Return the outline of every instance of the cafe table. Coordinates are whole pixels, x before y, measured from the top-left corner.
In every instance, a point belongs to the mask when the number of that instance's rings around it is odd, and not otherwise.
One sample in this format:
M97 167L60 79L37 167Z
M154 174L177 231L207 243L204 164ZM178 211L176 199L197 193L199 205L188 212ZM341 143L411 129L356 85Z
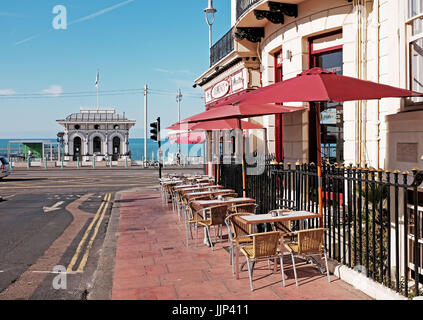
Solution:
M256 226L259 224L280 222L289 221L298 221L303 220L321 218L318 214L312 212L306 211L294 211L284 212L281 210L273 210L278 212L278 216L274 216L270 213L264 214L242 215L237 218L241 219L244 223L253 225L253 233L257 232L256 231ZM236 250L235 262L236 266L236 278L239 279L239 250Z
M234 198L223 200L217 200L219 199L211 200L197 200L192 202L191 205L195 212L204 209L208 207L220 205L227 205L228 207L236 204L251 203L255 203L256 201L255 199L243 197L238 197L240 198ZM206 242L206 232L204 232L204 239ZM186 220L186 225L187 223L187 218ZM188 225L185 226L188 228ZM203 218L205 219L204 215Z
M215 196L228 193L233 193L236 191L232 189L219 189L221 190L217 190L209 191L211 190L197 192L193 192L185 193L184 196L187 200L189 200L198 196L217 195Z
M193 201L191 205L194 210L197 211L205 208L208 207L219 205L227 205L228 207L236 204L251 203L255 203L256 201L255 199L243 197L239 197L241 198L233 198L225 200L217 200L219 199L211 200L203 200Z

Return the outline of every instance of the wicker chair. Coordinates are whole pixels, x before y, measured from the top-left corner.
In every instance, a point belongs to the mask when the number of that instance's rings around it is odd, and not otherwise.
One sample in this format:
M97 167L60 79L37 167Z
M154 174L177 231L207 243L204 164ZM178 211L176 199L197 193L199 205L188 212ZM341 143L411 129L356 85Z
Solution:
M225 223L227 227L228 231L228 238L230 245L230 263L232 266L232 271L235 275L234 265L235 251L236 247L238 251L238 248L244 245L251 244L253 239L248 237L252 232L252 225L246 224L243 220L239 219L239 216L243 215L243 216L252 214L250 213L235 213L228 215L225 219Z
M260 260L267 260L272 259L279 258L281 266L281 270L283 286L285 286L284 272L283 267L283 261L281 252L280 248L280 232L276 231L271 232L259 233L249 235L249 237L252 237L253 241L252 245L247 245L240 248L241 253L246 257L250 283L250 288L252 292L254 290L252 280L253 271L255 263ZM250 266L250 262L253 262L252 266Z
M276 222L272 223L272 227L273 231L277 231L281 232L281 233L284 238L292 241L296 236L296 234L292 229L292 222L290 221L278 221L280 222ZM268 213L277 212L289 212L292 210L286 209L278 209L276 210L272 210Z
M221 198L222 198L226 200L227 199L235 198L239 195L237 193L233 192L227 192L229 193L220 194L216 197Z
M228 207L227 212L228 216L232 214L241 213L248 213L255 214L258 207L258 205L254 203L246 203L242 204L236 204Z
M296 232L297 238L297 242L289 242L284 245L291 254L294 273L296 284L298 287L298 282L295 264L295 256L299 256L307 258L309 256L321 254L323 250L328 281L330 284L330 277L329 273L327 256L323 241L324 241L324 236L325 228L318 228L314 229L304 230Z
M208 195L200 195L193 198L190 198L189 200L185 197L183 197L184 202L185 206L184 210L185 216L186 236L186 240L187 248L189 244L188 237L189 239L189 234L191 235L191 239L193 239L192 230L192 225L193 225L197 226L198 221L203 220L202 216L197 215L195 208L193 208L192 204L194 201L203 200L210 200L212 196Z
M215 227L221 227L225 223L224 221L226 217L227 205L217 205L202 209L196 212L197 215L204 216L202 220L198 221L197 225L205 227L208 239L212 250L214 250L214 248L210 233L210 227L214 226ZM217 243L217 236L215 231L215 239ZM197 229L197 240L198 238L198 227Z

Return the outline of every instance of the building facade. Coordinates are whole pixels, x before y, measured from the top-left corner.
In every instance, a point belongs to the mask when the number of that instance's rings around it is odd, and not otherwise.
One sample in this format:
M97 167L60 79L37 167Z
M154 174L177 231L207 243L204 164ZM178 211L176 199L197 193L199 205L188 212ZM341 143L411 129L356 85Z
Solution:
M228 33L214 44L211 50L210 68L194 81L204 90L206 109L212 108L227 97L237 95L293 77L309 68L318 67L348 76L417 91L423 92L423 0L231 0L232 24ZM340 163L366 165L376 168L408 170L414 167L423 168L423 99L388 99L326 104L321 106L322 155L325 160ZM267 116L250 119L266 127L266 135L257 135L255 143L265 143L268 151L275 154L279 161L294 161L311 162L316 160L317 154L314 126L316 114L307 103L306 110L279 116Z
M114 108L88 109L81 108L80 112L69 115L66 119L57 121L64 129L64 161L92 161L95 157L95 160L99 161L112 158L113 162L126 158L130 159L129 138L129 130L135 125L136 121L127 119L124 114L117 114Z

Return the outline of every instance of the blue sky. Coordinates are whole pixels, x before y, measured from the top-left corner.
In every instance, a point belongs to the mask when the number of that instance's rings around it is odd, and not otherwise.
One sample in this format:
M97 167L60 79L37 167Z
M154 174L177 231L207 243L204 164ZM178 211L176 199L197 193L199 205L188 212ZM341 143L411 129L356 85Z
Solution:
M83 92L95 92L96 69L100 69L100 89L105 91L143 88L146 83L156 93L149 96L149 123L160 116L164 127L177 121L176 91L180 88L184 96L181 105L181 117L184 118L204 110L201 88L192 88L193 81L208 68L209 55L208 48L208 27L205 21L203 10L207 5L207 0L158 1L136 0L103 0L99 1L71 0L18 0L1 2L0 10L0 138L54 138L61 128L55 121L78 111L80 107L96 106L97 96L77 97L66 97L68 93ZM136 120L137 124L130 134L134 138L143 137L143 94L129 94L125 95L111 95L100 97L100 105L115 107L119 113L125 112L128 118ZM216 41L230 29L230 0L214 0L214 6L218 11L213 29L213 37ZM57 4L67 8L67 30L54 30L52 23L56 15L52 11ZM21 99L23 94L34 94L31 98Z

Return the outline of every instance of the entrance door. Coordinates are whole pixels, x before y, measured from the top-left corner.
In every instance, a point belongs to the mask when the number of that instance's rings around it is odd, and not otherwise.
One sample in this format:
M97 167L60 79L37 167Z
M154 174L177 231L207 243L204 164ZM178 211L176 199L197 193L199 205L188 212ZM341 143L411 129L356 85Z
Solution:
M343 103L319 103L320 111L321 147L321 157L323 161L342 163L344 160L343 107ZM320 48L317 50L313 50L313 40L321 45L325 40L332 41L342 38L342 32L335 33L322 37L310 39L310 68L317 67L343 75L343 58L342 45ZM317 162L317 140L315 126L317 119L317 109L318 105L315 103L310 103L309 122L310 124L309 129L309 145L310 155L309 153L310 162Z
M98 155L101 154L101 141L100 137L95 137L93 140L93 151L94 155Z
M119 137L114 137L113 140L113 161L117 161L119 159L120 151L120 144L121 142Z
M73 156L73 160L76 161L77 161L78 157L80 160L81 156L81 148L82 142L80 137L75 137L74 139L73 146L74 144Z

